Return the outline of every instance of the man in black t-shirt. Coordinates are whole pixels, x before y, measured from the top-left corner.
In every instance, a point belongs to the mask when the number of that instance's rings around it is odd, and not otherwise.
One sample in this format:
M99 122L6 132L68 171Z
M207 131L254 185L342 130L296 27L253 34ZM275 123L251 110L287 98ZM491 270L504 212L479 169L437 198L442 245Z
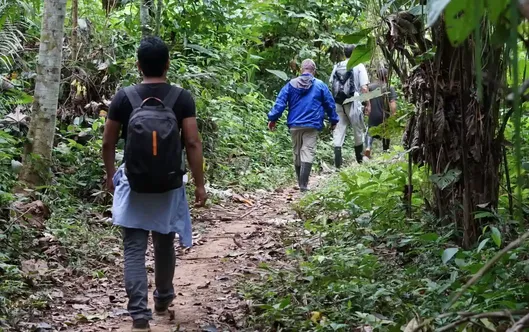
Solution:
M387 85L388 77L387 69L382 67L377 70L377 81L368 85L369 91L373 91L379 88L382 90L383 95L371 100L371 107L368 116L368 130L365 136L365 146L366 144L365 155L367 158L371 158L371 151L374 138L381 138L378 136L371 136L369 133L369 128L376 127L384 124L387 119L396 113L397 108L396 103L397 95L394 88ZM385 152L389 150L390 140L389 138L382 138L383 150Z
M166 314L175 296L173 281L175 262L174 238L177 232L182 244L189 247L192 243L191 222L184 186L167 192L151 194L132 191L126 176L123 164L117 171L115 165L115 154L116 144L120 137L126 140L129 121L133 108L124 91L120 90L112 100L105 126L103 142L103 156L107 177L107 188L114 192L113 209L113 223L121 227L123 232L125 267L125 286L129 300L128 310L133 320L132 332L150 332L149 322L152 318L152 313L148 306L148 281L145 266L145 257L150 231L152 234L154 247L156 288L154 292L155 312L159 314ZM169 51L164 42L156 37L147 37L142 41L138 51L138 67L143 76L143 82L135 87L142 100L152 97L163 100L176 90L166 81L166 74L169 68ZM184 145L196 188L195 192L196 206L203 206L207 198L204 184L202 147L195 115L195 104L189 91L185 90L180 91L173 108L181 133L181 140Z

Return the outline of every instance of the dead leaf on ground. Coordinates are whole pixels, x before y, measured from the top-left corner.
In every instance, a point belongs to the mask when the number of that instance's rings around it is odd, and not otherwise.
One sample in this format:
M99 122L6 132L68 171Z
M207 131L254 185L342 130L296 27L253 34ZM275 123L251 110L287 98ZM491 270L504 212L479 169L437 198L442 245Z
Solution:
M227 276L219 276L215 278L217 279L215 280L220 281L228 281L230 278Z
M86 304L72 304L72 308L76 310L83 311L87 311L92 309L92 307Z
M82 314L78 314L76 317L78 321L87 323L92 322L105 320L109 316L108 313L102 313L98 314L88 314L86 315Z
M121 308L115 308L109 315L109 317L113 317L112 318L116 317L127 316L129 314L127 309Z
M20 201L13 203L13 210L16 211L15 220L19 220L27 223L35 228L40 229L44 229L44 222L50 215L50 211L46 205L42 201L38 200L29 203Z
M26 260L21 262L21 268L24 273L31 276L32 275L37 275L42 276L46 274L48 270L48 265L46 261L42 260L38 260L30 259L31 260Z
M80 295L73 298L69 299L68 299L66 303L69 304L87 304L90 302L90 298L85 296Z
M254 205L254 202L250 200L245 198L242 196L237 194L233 194L232 198L235 202L242 203L243 203L251 207L252 206Z
M243 248L243 245L241 241L242 238L241 238L240 234L235 234L233 238L233 242L238 246L236 247Z
M213 325L208 325L202 328L202 332L218 332L218 329Z
M206 282L205 284L197 286L197 289L205 289L209 288L209 287L211 283L210 281Z

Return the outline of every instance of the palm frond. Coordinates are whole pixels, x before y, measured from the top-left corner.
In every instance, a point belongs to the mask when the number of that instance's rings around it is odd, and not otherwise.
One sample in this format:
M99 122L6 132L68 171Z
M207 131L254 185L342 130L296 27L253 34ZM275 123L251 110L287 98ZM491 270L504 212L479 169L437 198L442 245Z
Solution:
M5 23L0 31L0 66L2 66L9 69L17 53L23 49L22 42L24 38L23 34L11 23Z
M9 69L18 52L22 50L23 48L22 42L24 41L24 35L18 30L17 25L11 22L10 15L14 7L21 5L21 2L14 2L10 0L0 0L0 68L3 67Z

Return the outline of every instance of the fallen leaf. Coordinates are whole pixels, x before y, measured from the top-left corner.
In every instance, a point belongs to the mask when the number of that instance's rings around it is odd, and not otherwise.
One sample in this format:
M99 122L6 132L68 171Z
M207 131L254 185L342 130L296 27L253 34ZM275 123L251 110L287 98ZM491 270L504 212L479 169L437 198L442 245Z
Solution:
M126 309L122 308L116 308L111 312L109 316L112 317L117 317L124 316L128 315L128 311Z
M232 199L236 202L243 203L251 207L252 206L255 204L250 200L245 198L240 195L237 194L233 194Z
M209 325L207 326L206 326L202 328L202 332L218 332L218 329L213 325Z
M311 317L310 319L313 323L318 324L318 323L321 319L322 315L321 312L315 311L311 313Z
M90 302L90 298L89 298L85 296L77 296L73 298L66 301L68 302L65 303L72 304L87 304Z
M220 276L215 278L217 279L215 280L222 281L228 281L230 278L227 276Z
M92 307L88 305L84 304L73 304L72 307L73 309L83 311L87 311L92 309Z
M174 321L175 319L175 311L173 310L168 310L169 317L169 321Z
M418 318L414 318L410 321L409 321L404 330L404 332L410 332L414 331L419 327L420 323L417 319Z
M78 321L83 322L89 322L100 321L105 319L108 318L108 314L106 313L102 313L100 314L94 314L90 315L78 314L76 317Z
M210 281L206 282L205 284L197 286L197 289L205 289L209 288L209 287L211 283Z
M243 246L240 240L241 240L241 236L238 234L236 234L233 238L233 242L238 246L236 247L243 248Z
M48 330L54 329L53 328L49 323L43 322L41 322L37 324L37 329Z
M48 266L46 261L42 260L38 260L30 259L31 260L26 260L21 262L21 267L22 271L28 275L38 275L42 276L45 275L48 270Z

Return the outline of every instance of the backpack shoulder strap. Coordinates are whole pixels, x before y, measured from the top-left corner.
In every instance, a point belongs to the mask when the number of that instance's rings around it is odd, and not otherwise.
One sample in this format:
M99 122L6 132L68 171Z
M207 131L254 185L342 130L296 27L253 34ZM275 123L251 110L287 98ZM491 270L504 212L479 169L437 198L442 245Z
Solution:
M171 86L171 88L169 92L166 96L163 101L164 105L168 108L173 109L174 106L177 100L181 93L182 93L183 89L175 86Z
M354 80L354 68L350 68L352 69L348 70L346 74L345 73L346 80L350 80L348 79L353 78Z
M141 97L137 91L136 86L130 86L123 89L128 99L132 106L133 110L139 108L141 105L143 101Z

